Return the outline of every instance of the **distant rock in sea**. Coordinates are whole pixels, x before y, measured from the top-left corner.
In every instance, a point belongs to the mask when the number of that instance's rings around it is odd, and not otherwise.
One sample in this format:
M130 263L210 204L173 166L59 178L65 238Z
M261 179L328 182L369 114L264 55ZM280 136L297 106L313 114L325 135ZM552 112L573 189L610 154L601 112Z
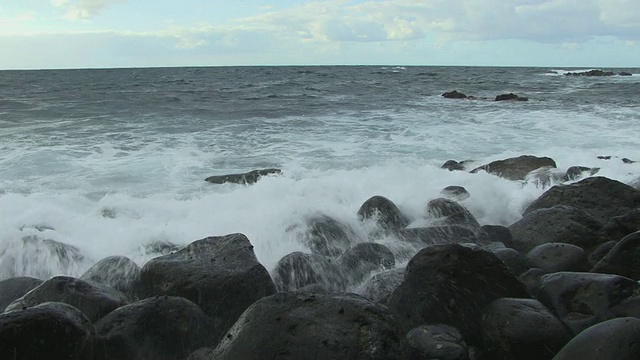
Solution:
M263 169L253 170L246 173L234 174L221 175L211 176L205 179L206 182L217 184L230 183L243 184L247 185L256 183L262 176L273 174L280 174L282 170L275 168L269 168L267 169Z
M597 69L598 70L591 70L584 72L571 72L565 73L565 76L587 76L591 77L596 76L611 76L615 75L615 73L610 71L605 71Z

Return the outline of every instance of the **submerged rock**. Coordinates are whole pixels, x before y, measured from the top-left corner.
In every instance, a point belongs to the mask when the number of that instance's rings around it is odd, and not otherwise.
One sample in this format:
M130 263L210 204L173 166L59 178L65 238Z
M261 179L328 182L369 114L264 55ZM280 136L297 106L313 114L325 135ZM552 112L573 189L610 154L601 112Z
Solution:
M524 97L521 97L517 95L512 93L507 93L509 94L504 94L498 95L495 97L495 101L528 101L528 98Z
M469 193L464 187L460 186L448 186L443 189L442 188L441 194L452 199L457 201L461 201L466 199L470 197Z
M567 169L567 170L563 178L564 181L569 181L576 180L582 177L584 173L588 173L590 175L594 175L599 172L600 168L592 168L581 166L572 166Z
M273 277L274 283L278 292L295 291L309 285L316 284L328 289L340 290L344 290L346 283L345 277L334 259L315 254L310 254L299 252L294 252L285 256L278 261L273 272Z
M3 261L0 264L0 279L26 275L44 279L52 276L57 273L71 273L76 271L85 260L85 258L80 249L74 246L50 239L44 239L37 235L30 235L22 238L20 242L10 243L6 244L5 247L0 247L0 257ZM46 268L41 264L47 264Z
M487 172L509 180L525 180L528 174L533 171L543 167L557 168L556 164L553 159L546 157L539 157L528 155L522 155L522 156L495 161L481 166L471 170L471 173L476 173L482 170Z
M456 99L464 99L468 98L466 94L461 93L456 90L453 91L447 92L446 92L441 95L445 98Z
M207 177L205 181L216 184L230 183L243 184L247 185L256 183L261 177L273 174L280 174L282 170L275 168L269 168L265 169L253 170L246 173L234 174L220 175Z
M132 260L123 256L110 256L99 261L86 271L79 279L92 281L96 283L107 285L128 295L134 295L137 291L140 281L141 268Z
M409 220L398 208L392 201L382 196L373 196L364 202L359 209L357 213L359 219L363 221L372 219L384 230L396 231L404 228L409 224Z
M451 160L447 160L441 167L442 169L446 169L450 171L462 171L466 170L466 164L470 162L470 160L466 160L458 162L459 161Z
M395 258L392 252L384 245L376 243L360 243L348 250L339 258L339 262L344 272L345 276L351 284L355 284L359 283L373 272L387 270L391 269L395 267Z
M581 72L569 72L565 73L565 76L577 76L594 77L607 76L611 76L615 75L615 73L610 71L606 71L598 69L594 69L594 70L585 71Z
M308 246L312 253L324 256L333 257L338 257L345 251L350 248L353 241L355 240L356 236L352 229L348 226L328 216L319 214L312 216L306 219L306 228L300 238L301 242Z
M436 219L444 225L453 225L465 227L475 232L480 231L480 225L474 216L465 207L454 201L444 198L437 198L428 202L426 209L427 215Z

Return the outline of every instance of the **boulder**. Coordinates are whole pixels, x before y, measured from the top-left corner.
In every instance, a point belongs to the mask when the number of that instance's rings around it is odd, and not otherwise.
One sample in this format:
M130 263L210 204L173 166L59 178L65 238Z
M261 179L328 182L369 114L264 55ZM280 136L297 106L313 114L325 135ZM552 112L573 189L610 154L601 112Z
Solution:
M4 312L4 309L11 303L17 299L20 298L33 289L44 282L41 280L29 277L15 277L0 281L0 313Z
M633 296L640 294L640 284L633 280L622 276L605 274L574 272L558 272L545 275L541 278L541 284L538 294L538 299L550 309L576 334L590 326L614 317L609 309Z
M464 94L457 91L457 90L453 90L455 91L446 92L441 95L445 98L456 99L466 99L467 97L468 96Z
M623 158L621 159L623 163L628 164L632 164L637 162L630 159L626 158Z
M48 302L57 302L66 303L78 309L84 313L91 322L95 322L117 308L128 303L127 297L122 293L105 285L66 276L57 276L46 281L6 307L6 311L18 310L31 307Z
M63 303L49 302L26 309L22 309L0 314L0 359L49 359L56 360L60 359L79 360L91 359L92 350L91 343L92 326L90 322L82 312L72 306Z
M591 266L595 266L600 260L602 260L617 243L617 242L613 240L606 242L599 245L590 250L588 254L588 260Z
M546 157L539 157L528 155L522 155L522 156L495 161L485 165L483 165L472 170L471 173L476 173L482 170L487 172L509 180L520 181L525 180L528 174L533 171L543 167L557 168L556 164L553 159Z
M530 269L532 266L528 259L522 254L516 250L509 248L500 248L492 250L492 251L499 259L503 261L509 270L516 276L518 276L523 273Z
M509 228L504 226L498 225L483 225L480 229L478 236L478 243L483 245L487 245L493 243L501 243L510 248L513 242L513 237Z
M364 202L359 209L357 213L359 219L363 221L373 219L384 230L396 231L404 228L409 224L409 220L398 208L392 201L382 196L373 196Z
M615 274L630 278L637 281L640 280L640 262L637 260L640 259L640 230L627 236L621 240L593 267L592 272L600 273Z
M613 240L618 241L630 234L640 230L640 208L635 208L622 215L613 217L604 225L603 229L609 236Z
M370 277L360 286L357 292L363 296L373 301L385 303L384 302L388 297L403 281L405 272L405 268L397 268L380 272Z
M640 207L640 191L620 182L603 177L590 177L569 185L557 185L549 189L531 204L527 208L524 213L524 216L538 209L549 208L559 205L571 206L587 213L603 225L613 217L623 215L632 210Z
M214 350L200 353L198 359L234 360L285 359L318 359L349 360L402 359L400 352L398 339L395 334L395 326L393 318L385 306L373 302L354 294L337 294L331 295L295 293L280 293L261 299L249 307Z
M525 287L511 272L501 260L490 252L476 248L471 248L455 244L429 246L422 250L410 260L407 266L404 281L392 294L389 299L389 308L397 320L398 335L404 336L413 328L427 324L445 324L453 326L460 330L468 344L473 345L478 343L480 331L479 326L481 315L481 309L494 300L503 297L528 297Z
M274 168L265 169L253 170L246 173L232 174L212 176L206 178L205 181L216 184L233 183L238 184L242 184L247 185L256 183L261 177L273 174L280 174L282 170Z
M537 297L538 292L541 285L541 278L547 273L543 270L538 268L531 268L518 276L518 278L526 287L529 294L534 297Z
M346 284L346 280L337 263L334 259L315 254L310 254L299 252L294 252L285 256L279 260L273 272L273 280L278 292L295 291L308 285L317 284L329 289L340 290L344 290Z
M207 315L194 303L186 299L178 297L154 297L121 307L106 316L97 323L94 345L94 360L134 360L143 359L166 360L182 359L195 350L203 346L215 346L219 338L223 335Z
M455 225L468 228L477 233L480 229L480 225L476 219L465 207L454 201L444 198L438 198L429 201L427 205L426 210L428 216L437 220L437 224L442 225Z
M567 170L563 178L564 181L571 181L576 180L582 177L585 172L589 175L593 175L599 172L600 168L592 168L581 166L572 166L567 169Z
M611 359L622 360L631 360L640 358L640 319L626 317L609 320L590 327L579 334L566 344L552 360L607 360Z
M457 243L477 243L477 237L475 231L464 227L452 225L447 226L435 226L419 228L407 228L399 232L398 236L403 240L419 247L420 248L431 245Z
M134 297L138 289L140 281L140 276L141 268L132 260L123 256L110 256L99 261L86 271L79 279L91 281L109 286L126 294Z
M634 296L610 308L611 313L616 317L629 317L640 318L640 296Z
M509 94L502 94L498 95L495 97L495 101L528 101L528 98L524 97L521 97L517 95L512 93L507 93Z
M530 264L534 267L539 268L548 273L563 271L571 271L575 272L588 271L591 267L588 261L587 255L583 249L574 245L563 243L548 243L539 245L532 249L526 256Z
M356 239L356 235L350 227L326 215L318 214L306 218L306 227L303 231L300 241L309 247L310 251L314 254L330 257L337 257L351 247L352 242Z
M404 353L405 359L412 360L428 360L432 359L445 360L468 360L469 356L466 344L459 330L454 327L443 325L423 325L410 330L402 342L402 348Z
M472 161L470 160L464 160L459 162L454 160L447 160L441 167L442 169L446 169L450 171L464 171L466 168L466 164L467 164Z
M360 243L345 252L339 259L340 264L348 281L352 284L358 284L372 273L378 271L382 271L391 269L395 267L395 258L392 252L385 246L381 244L369 242L370 243Z
M605 71L598 69L594 69L596 70L592 70L581 72L569 72L565 73L565 76L579 76L592 77L609 76L613 76L614 74L613 72L609 71Z
M619 71L618 76L632 76L633 74L629 72L623 71L624 72L620 72Z
M553 315L543 304L536 300L528 299L501 298L494 301L483 310L481 325L483 347L485 351L484 358L491 359L543 360L552 358L572 337L571 333L558 318Z
M258 262L250 242L245 235L237 233L215 237L209 237L193 242L178 252L153 259L146 263L142 269L141 278L147 297L159 295L184 297L194 302L221 327L223 333L231 326L248 306L265 296L273 294L276 290L268 271Z
M469 193L464 187L460 186L448 186L441 190L441 194L453 200L457 201L461 201L466 199L470 197Z
M42 238L38 235L29 235L22 238L20 242L16 242L4 244L0 244L0 257L3 261L0 262L0 279L5 279L13 277L28 275L34 277L44 279L52 277L57 273L71 273L76 271L85 260L84 256L78 248L74 246L50 239ZM44 262L48 266L41 266Z
M526 253L539 245L547 243L564 243L578 246L585 249L610 240L605 234L601 232L602 224L596 220L585 211L569 206L557 205L552 207L539 209L525 212L524 217L510 226L509 228L513 236L513 243L508 245L521 252Z

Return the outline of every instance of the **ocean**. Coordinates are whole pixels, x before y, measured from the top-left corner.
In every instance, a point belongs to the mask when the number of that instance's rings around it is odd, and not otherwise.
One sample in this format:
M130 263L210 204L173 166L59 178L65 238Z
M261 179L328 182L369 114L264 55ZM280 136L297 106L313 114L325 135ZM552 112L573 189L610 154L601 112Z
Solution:
M56 275L79 276L94 263L109 255L125 255L142 265L163 251L205 237L240 232L250 238L259 261L271 272L279 259L292 251L307 251L298 232L307 217L322 213L350 226L363 242L375 231L370 224L360 222L355 212L373 194L388 197L419 226L425 224L425 205L449 185L463 185L472 196L460 202L483 224L509 225L518 220L524 208L547 189L534 181L510 181L489 174L442 170L440 166L447 160L473 160L473 165L524 154L553 157L561 171L575 165L601 168L598 174L628 183L639 177L640 163L623 164L622 157L640 161L640 69L618 69L634 76L583 77L563 76L570 68L531 68L347 66L315 67L226 67L0 71L0 280L19 275L46 278ZM205 177L274 167L282 169L282 175L264 177L252 185L206 183ZM63 256L42 246L46 239L73 246ZM528 102L496 102L491 99L506 92L530 98ZM440 94L453 90L486 99L472 100L445 99ZM392 245L396 239L387 238L380 240ZM610 160L597 159L599 155L613 156Z

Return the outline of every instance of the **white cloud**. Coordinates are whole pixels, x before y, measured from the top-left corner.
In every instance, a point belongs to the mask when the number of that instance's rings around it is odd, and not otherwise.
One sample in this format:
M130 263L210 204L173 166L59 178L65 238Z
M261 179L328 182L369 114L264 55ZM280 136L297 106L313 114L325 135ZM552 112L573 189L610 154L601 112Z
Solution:
M87 19L97 15L98 14L108 7L114 4L125 2L127 0L51 0L51 2L54 6L65 9L65 18L74 19Z

